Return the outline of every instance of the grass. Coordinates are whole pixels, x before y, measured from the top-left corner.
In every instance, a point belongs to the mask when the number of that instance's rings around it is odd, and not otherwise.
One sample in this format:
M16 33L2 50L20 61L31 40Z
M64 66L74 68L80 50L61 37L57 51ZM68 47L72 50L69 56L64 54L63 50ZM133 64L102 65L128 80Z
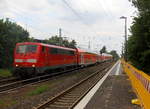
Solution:
M16 100L13 100L9 98L5 98L2 100L0 100L0 108L5 108L11 106L18 103L17 102Z
M0 100L0 105L3 105L4 103L4 101Z
M10 70L6 69L0 69L0 77L7 77L12 76L12 74Z
M37 95L42 93L48 90L49 86L48 88L48 85L43 85L36 88L36 89L28 93L29 96Z

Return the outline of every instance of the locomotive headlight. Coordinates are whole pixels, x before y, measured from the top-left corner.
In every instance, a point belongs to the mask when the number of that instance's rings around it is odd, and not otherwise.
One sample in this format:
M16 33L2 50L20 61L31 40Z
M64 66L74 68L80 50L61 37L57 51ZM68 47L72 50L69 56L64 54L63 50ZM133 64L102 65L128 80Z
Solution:
M36 63L38 61L35 59L27 59L26 62L32 63Z
M33 67L35 67L34 63L32 66Z
M17 67L18 67L17 63L16 66Z

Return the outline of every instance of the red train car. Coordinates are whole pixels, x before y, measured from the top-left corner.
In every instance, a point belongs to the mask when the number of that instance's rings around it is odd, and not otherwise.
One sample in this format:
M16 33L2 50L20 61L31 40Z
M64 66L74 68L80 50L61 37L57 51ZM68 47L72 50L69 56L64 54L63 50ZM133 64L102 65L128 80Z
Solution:
M100 63L104 61L103 58L104 57L100 54L98 54L98 63Z
M93 53L85 51L81 49L77 49L78 57L78 65L82 66L86 66L94 64L98 62L98 54Z
M18 71L18 73L19 73L21 69L22 71L21 74L19 74L17 75L25 76L28 75L34 75L39 73L43 73L45 71L49 69L54 69L68 67L72 66L76 66L77 64L77 53L76 49L74 49L63 47L52 45L45 44L39 43L27 42L23 42L25 43L18 43L16 46L16 48L14 54L14 63L15 71ZM24 71L26 72L22 73L23 71ZM14 73L17 74L17 73L17 72Z
M103 61L107 61L112 59L112 55L104 53L102 55L102 59Z

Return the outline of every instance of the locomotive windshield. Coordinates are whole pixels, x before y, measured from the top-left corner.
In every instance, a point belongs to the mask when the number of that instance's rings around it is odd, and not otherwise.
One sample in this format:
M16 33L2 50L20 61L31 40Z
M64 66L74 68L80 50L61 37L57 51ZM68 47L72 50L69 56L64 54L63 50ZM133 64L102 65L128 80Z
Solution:
M19 53L35 53L37 49L37 45L19 45L17 48L16 52Z

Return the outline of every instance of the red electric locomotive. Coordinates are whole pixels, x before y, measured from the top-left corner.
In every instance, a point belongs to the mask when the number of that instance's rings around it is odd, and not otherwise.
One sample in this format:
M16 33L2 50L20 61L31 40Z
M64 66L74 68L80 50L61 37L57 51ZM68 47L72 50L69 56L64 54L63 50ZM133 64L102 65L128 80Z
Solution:
M77 66L77 53L76 49L74 49L63 47L52 45L45 44L39 43L29 42L26 42L22 43L18 43L16 46L14 54L14 64L15 70L14 74L18 76L24 77L34 75L45 72L46 71L50 69L65 68L63 67Z

